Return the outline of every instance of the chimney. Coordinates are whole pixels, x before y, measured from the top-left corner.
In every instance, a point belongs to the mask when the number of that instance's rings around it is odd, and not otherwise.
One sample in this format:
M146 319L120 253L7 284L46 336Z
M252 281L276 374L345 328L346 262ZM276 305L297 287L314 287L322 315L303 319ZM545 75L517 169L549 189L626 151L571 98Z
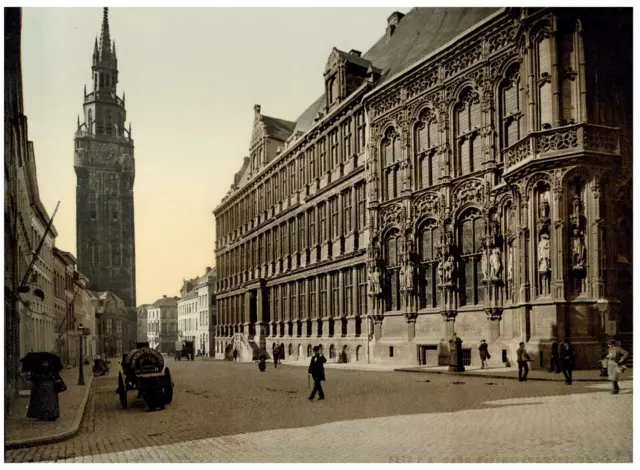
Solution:
M162 295L164 296L162 297L166 299L167 297L167 295Z
M260 115L261 107L259 104L255 104L254 107L254 113L256 117L259 115Z
M206 268L205 274L209 272L212 268L208 266Z
M353 49L349 52L350 55L354 55L358 57L361 57L361 51L360 51Z
M176 296L174 296L174 300L178 300L178 297Z
M388 25L386 31L386 39L389 40L394 33L399 23L405 15L401 13L396 11L396 12L392 13L388 19Z

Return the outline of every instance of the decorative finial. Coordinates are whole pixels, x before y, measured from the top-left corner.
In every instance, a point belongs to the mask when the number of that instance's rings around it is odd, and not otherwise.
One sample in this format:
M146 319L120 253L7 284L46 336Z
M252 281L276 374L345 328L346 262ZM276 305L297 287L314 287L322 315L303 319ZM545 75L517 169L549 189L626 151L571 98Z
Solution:
M262 107L258 104L254 105L254 112L256 116L260 114L261 108Z
M77 116L77 127L79 131L80 128L80 124L79 113Z

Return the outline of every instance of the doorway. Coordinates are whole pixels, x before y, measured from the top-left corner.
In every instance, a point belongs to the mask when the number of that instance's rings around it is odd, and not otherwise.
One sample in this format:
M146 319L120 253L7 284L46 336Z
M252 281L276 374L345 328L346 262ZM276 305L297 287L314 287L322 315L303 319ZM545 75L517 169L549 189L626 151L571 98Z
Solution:
M438 361L437 354L438 346L436 345L418 345L418 365L429 365L438 366Z

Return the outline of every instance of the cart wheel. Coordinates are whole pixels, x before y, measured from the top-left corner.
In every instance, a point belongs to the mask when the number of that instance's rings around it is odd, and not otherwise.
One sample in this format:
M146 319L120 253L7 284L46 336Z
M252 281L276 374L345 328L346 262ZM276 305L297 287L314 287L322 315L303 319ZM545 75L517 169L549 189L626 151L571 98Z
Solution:
M167 387L165 390L165 398L166 404L170 404L172 402L173 394L173 384L172 379L169 368L165 368L164 374L165 374L166 379Z
M127 408L127 392L121 372L119 372L118 379L118 392L122 408L125 409Z

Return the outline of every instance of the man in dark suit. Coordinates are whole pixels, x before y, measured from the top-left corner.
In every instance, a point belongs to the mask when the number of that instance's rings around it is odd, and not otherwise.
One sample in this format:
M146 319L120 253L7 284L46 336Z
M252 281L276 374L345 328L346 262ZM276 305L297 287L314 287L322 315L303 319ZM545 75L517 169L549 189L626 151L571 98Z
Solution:
M320 400L324 400L324 393L320 382L325 380L324 367L326 360L321 351L319 346L315 346L313 349L315 355L312 357L308 371L308 373L312 376L314 383L314 388L308 400L313 400L317 391Z

